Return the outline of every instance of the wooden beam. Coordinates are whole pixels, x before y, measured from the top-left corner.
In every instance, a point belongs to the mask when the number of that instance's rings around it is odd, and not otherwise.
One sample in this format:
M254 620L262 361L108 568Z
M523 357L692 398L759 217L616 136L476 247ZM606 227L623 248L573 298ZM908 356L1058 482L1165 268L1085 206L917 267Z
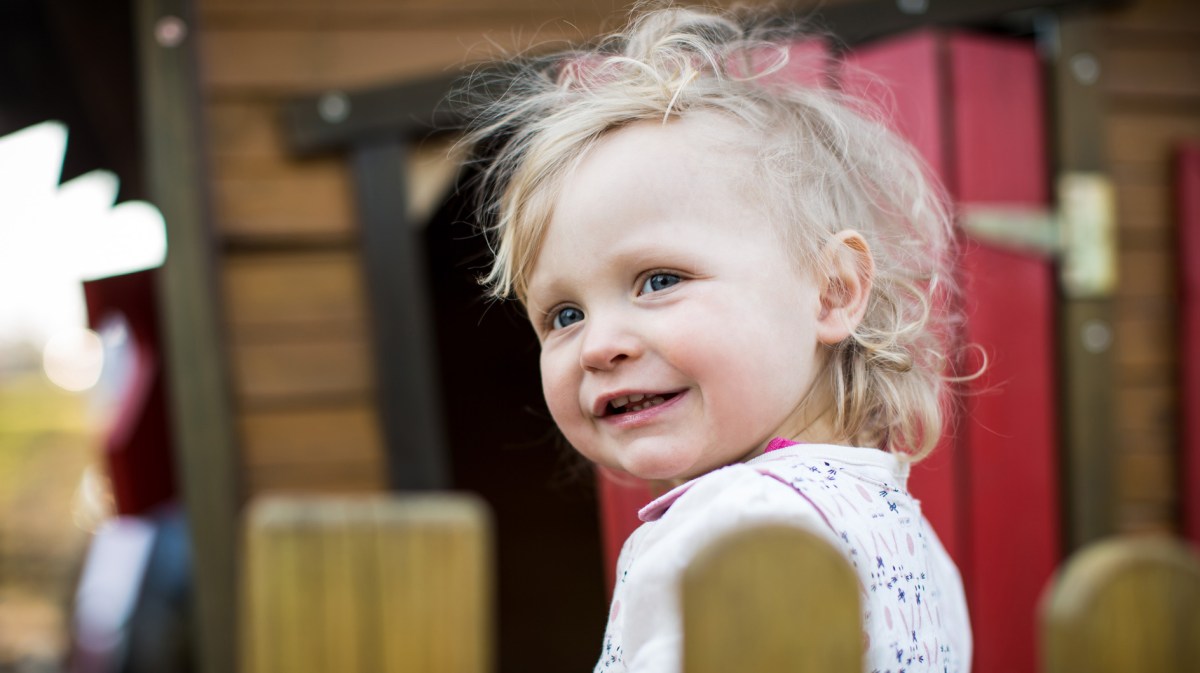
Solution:
M1005 25L1026 32L1032 32L1032 20L1037 14L1052 10L1090 6L1113 6L1124 4L1126 0L971 0L967 2L949 2L941 0L866 0L858 2L848 2L827 7L814 14L815 20L848 46L855 46L876 39L913 30L934 27L957 27Z
M1114 503L1117 499L1113 470L1117 435L1114 408L1115 375L1113 337L1115 330L1113 301L1107 292L1065 292L1060 303L1059 328L1062 434L1063 517L1064 548L1068 553L1115 531ZM1102 70L1097 20L1089 15L1062 14L1043 36L1052 50L1052 76L1053 137L1057 175L1106 173L1102 127L1104 116L1103 96L1099 82Z
M287 102L282 109L286 141L291 152L298 155L335 150L345 150L348 146L372 137L397 135L406 139L430 129L453 126L460 123L459 111L445 98L462 77L462 73L452 73L354 92L329 91Z
M352 158L361 227L363 258L366 271L376 368L376 386L388 460L389 484L393 489L432 489L448 487L447 449L438 376L433 319L428 307L429 292L419 229L409 225L407 216L406 173L407 143L394 134L355 147Z
M235 568L239 498L234 427L231 420L229 379L218 312L212 229L200 129L200 114L192 3L188 0L138 0L136 7L136 38L139 52L147 193L165 217L169 244L167 260L160 274L159 303L164 338L176 464L191 536L196 637L200 672L223 673L234 670Z

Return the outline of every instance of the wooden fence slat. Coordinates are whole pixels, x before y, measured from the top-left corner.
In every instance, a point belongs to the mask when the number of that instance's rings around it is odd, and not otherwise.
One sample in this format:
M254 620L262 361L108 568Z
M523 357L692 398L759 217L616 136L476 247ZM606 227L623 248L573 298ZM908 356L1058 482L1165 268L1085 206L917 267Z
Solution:
M1109 539L1090 546L1073 555L1061 572L1042 606L1043 673L1086 671L1093 673L1174 673L1193 670L1200 659L1200 561L1193 550L1175 540L1166 537Z
M863 664L862 617L857 576L841 554L833 546L813 532L797 528L775 525L746 529L724 537L697 555L686 569L682 582L685 673L778 673L784 671L820 671L824 673L861 673Z
M425 673L485 673L491 670L491 541L488 514L479 500L465 495L441 493L394 497L260 500L249 509L244 564L245 599L241 626L244 673L312 673L336 670L351 673L417 671Z

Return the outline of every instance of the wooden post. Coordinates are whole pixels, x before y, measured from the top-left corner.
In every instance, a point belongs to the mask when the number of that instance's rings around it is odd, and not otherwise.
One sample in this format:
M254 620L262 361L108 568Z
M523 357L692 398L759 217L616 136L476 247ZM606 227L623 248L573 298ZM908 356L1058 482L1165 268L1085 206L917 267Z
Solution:
M488 514L480 501L464 495L424 494L392 497L303 499L275 498L255 503L248 517L244 564L241 656L243 673L321 673L332 671L351 673L486 673L492 669L492 554Z
M1123 538L1098 542L1073 555L1061 572L1042 607L1043 673L1086 671L1093 673L1172 673L1194 670L1200 658L1200 561L1192 549L1170 538Z
M407 207L405 155L408 149L406 141L394 135L377 137L354 148L353 163L361 225L363 257L372 311L371 317L379 410L388 454L389 486L396 490L442 489L449 487L449 462L437 368L436 334L428 304L430 295L418 231L406 221Z
M682 582L685 673L783 673L788 672L861 673L863 664L862 617L857 576L840 553L819 535L802 529L783 526L765 526L732 533L701 552L686 569Z
M159 299L176 469L190 529L195 603L196 647L200 673L226 673L235 667L234 636L237 515L240 502L235 435L231 413L231 392L216 286L211 215L205 184L208 179L202 142L195 44L196 25L191 0L137 0L135 33L139 52L147 195L164 215L169 245L167 258L159 276Z
M1115 532L1114 504L1117 500L1114 482L1114 460L1117 437L1114 408L1116 384L1113 344L1115 318L1111 285L1064 282L1059 311L1059 345L1062 419L1063 529L1064 545L1068 552ZM1056 172L1060 175L1106 176L1107 168L1103 138L1104 105L1099 83L1101 50L1096 19L1092 15L1063 15L1046 39L1055 47L1052 73ZM1092 258L1089 263L1115 265L1111 249L1073 255ZM1070 268L1073 254L1068 248L1064 262ZM1091 237L1098 240L1101 232L1092 232Z

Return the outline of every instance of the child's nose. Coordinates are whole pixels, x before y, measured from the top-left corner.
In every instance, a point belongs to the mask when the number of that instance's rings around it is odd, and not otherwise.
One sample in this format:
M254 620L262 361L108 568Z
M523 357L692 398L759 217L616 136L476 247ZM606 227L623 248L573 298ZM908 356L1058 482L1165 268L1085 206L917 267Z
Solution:
M638 357L643 349L642 340L626 325L614 319L596 320L594 314L589 317L580 352L580 364L584 369L601 371L612 369L624 360Z

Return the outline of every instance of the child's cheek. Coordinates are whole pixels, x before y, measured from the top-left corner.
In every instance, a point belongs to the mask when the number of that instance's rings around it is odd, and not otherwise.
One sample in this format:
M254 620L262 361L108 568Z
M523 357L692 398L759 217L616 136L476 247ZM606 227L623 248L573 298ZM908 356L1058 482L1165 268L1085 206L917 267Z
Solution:
M548 408L555 423L573 445L579 448L579 428L584 420L580 392L581 377L578 371L578 366L568 353L543 350L540 361L543 394Z

